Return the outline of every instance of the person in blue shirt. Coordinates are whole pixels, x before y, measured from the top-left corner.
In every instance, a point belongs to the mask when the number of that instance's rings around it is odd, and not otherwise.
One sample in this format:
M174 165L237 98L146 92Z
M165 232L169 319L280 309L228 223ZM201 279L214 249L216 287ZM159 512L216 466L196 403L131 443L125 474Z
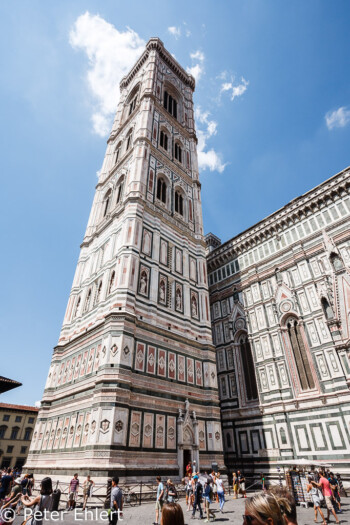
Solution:
M164 502L164 486L161 480L161 476L157 476L156 480L158 484L157 493L157 497L155 509L156 511L156 517L155 521L152 525L158 525L159 516L162 511L162 507Z

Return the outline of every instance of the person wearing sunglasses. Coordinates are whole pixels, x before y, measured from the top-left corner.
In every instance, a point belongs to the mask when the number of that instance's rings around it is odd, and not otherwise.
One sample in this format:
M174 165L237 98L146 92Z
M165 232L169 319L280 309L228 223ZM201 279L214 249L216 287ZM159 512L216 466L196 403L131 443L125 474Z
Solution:
M287 525L288 521L286 518L286 513L291 511L290 504L286 498L267 493L260 493L246 500L245 513L243 516L243 525Z

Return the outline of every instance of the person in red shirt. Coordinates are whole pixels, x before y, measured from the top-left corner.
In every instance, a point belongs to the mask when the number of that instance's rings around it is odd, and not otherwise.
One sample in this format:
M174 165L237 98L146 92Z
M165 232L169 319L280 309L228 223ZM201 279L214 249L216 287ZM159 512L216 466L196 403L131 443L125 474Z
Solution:
M322 492L325 499L327 510L327 520L328 522L330 516L330 512L332 513L335 518L337 524L340 523L335 512L332 501L332 490L330 484L323 471L320 471L320 476L319 483L315 482L316 481L311 481L311 484L321 489Z

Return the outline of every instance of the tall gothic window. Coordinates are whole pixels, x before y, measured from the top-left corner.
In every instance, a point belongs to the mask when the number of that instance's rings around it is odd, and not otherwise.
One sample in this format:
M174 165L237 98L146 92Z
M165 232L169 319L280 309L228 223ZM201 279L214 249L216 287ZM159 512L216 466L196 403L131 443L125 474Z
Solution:
M126 147L126 151L128 151L130 147L131 143L132 131L130 131L127 137Z
M175 212L176 212L183 216L183 197L180 191L176 190L178 191L175 191Z
M171 115L177 119L177 102L174 97L172 97L166 90L164 93L164 98L163 105L164 107Z
M175 143L175 159L179 161L181 164L182 160L182 150L179 144L177 143Z
M168 149L168 137L166 133L162 130L160 133L160 146L167 151Z
M106 194L104 200L103 217L105 217L108 211L109 206L111 197L111 188Z
M133 112L136 106L137 96L135 96L132 100L129 105L129 115L128 113L129 117Z
M115 155L115 163L117 163L120 155L121 145L121 143L118 143L117 147L116 145L115 153L116 157Z
M321 300L322 307L324 312L324 314L327 320L333 319L334 318L334 314L332 308L329 303L327 299L323 297Z
M99 303L102 289L102 282L101 280L96 288L96 292L95 297L94 304L98 304Z
M157 199L158 199L164 203L166 203L166 184L163 178L158 178L157 183Z
M74 314L74 318L76 318L78 313L79 308L81 301L81 297L79 296L76 303Z
M258 395L254 365L250 344L248 340L247 336L242 336L240 340L240 350L246 388L247 399L250 400L257 399Z
M109 295L112 292L114 284L115 278L115 271L113 271L111 275L109 284L108 293Z
M91 287L88 291L85 302L84 312L87 312L90 304L92 289L91 291Z
M124 180L121 180L117 188L117 199L116 203L118 204L121 200L122 194L123 192Z
M288 333L297 368L302 390L306 390L311 389L315 387L314 380L312 375L311 368L309 363L306 349L301 335L300 328L296 319L292 319L287 322Z

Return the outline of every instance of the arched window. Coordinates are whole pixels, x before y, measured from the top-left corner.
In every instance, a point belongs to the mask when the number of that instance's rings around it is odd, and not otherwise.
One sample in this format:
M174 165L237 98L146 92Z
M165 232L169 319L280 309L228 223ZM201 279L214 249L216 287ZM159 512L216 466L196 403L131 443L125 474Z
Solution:
M112 273L110 279L108 291L108 293L109 295L112 291L114 285L115 277L115 271L112 271Z
M112 193L111 189L109 189L106 194L104 198L103 211L103 217L105 217L108 211L111 197L111 193Z
M175 212L176 212L183 216L184 215L183 210L183 197L182 193L178 190L176 190L175 193Z
M305 346L300 332L300 328L296 319L292 319L287 322L288 333L291 346L294 356L302 390L306 390L314 388L315 386Z
M164 203L166 203L166 192L167 188L166 183L163 178L158 178L157 183L157 199L158 199Z
M76 318L77 316L81 301L81 297L79 296L76 303L75 307L74 316L72 317Z
M136 106L137 98L137 96L135 96L131 101L129 105L129 111L128 116L130 116L133 112Z
M17 439L18 434L20 429L18 428L20 427L13 427L12 430L10 439L14 439L13 440Z
M91 292L92 294L91 287L88 291L85 302L84 312L87 312L88 310L91 298Z
M117 200L116 202L117 204L122 201L121 200L123 192L124 183L124 179L122 179L119 183L117 189Z
M7 429L7 427L8 426L4 425L0 427L0 439L4 439L5 438L5 434Z
M327 299L323 297L321 300L321 304L324 312L324 314L327 320L333 319L334 318L334 314L332 308L329 303Z
M333 266L335 271L343 269L343 263L339 256L335 253L331 253L330 258L330 260Z
M96 289L96 292L94 304L98 304L99 303L102 289L102 280L101 280L98 285Z
M117 163L119 159L121 148L121 143L119 142L116 147L115 150L115 163Z
M177 119L177 102L173 96L171 95L166 91L165 90L164 95L163 106L171 115Z
M247 336L242 336L239 343L240 347L241 361L242 361L244 376L246 389L247 399L250 400L257 399L258 395L254 365L250 344L248 340Z
M130 147L131 144L132 132L131 130L128 134L126 144L126 151L128 151Z
M160 146L167 151L168 149L168 137L166 133L162 130L160 133Z
M181 164L182 160L182 150L179 144L177 143L175 143L175 151L174 156L175 154L175 159L179 161Z

